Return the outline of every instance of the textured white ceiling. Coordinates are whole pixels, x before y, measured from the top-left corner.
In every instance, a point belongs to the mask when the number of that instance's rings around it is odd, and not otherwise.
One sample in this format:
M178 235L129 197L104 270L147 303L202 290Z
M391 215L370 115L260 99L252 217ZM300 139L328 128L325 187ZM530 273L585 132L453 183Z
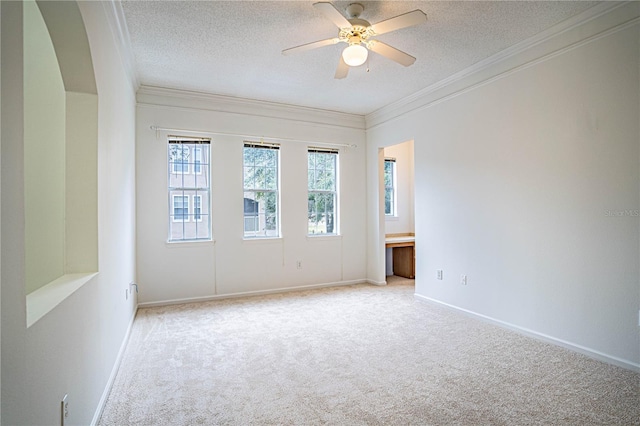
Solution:
M416 57L415 64L407 68L371 52L368 73L364 67L352 68L347 79L337 80L333 78L341 50L346 46L342 43L290 56L280 54L285 48L337 36L337 27L312 6L312 1L123 1L122 5L130 35L139 81L145 85L174 88L360 114L367 114L439 81L585 10L597 3L582 1L470 1L460 2L438 1L358 1L366 7L361 17L373 23L416 9L424 10L428 19L425 24L382 35L378 39ZM352 1L338 1L333 3L342 12Z

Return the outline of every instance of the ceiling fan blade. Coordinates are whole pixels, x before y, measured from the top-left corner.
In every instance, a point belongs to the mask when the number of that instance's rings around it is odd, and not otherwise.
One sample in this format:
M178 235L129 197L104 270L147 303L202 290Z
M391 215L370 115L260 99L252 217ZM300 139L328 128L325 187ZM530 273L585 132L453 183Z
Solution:
M370 50L371 50L406 67L411 65L415 62L416 58L384 43L373 39L369 46Z
M415 10L371 25L371 27L377 36L378 35L394 31L400 29L416 25L421 23L426 22L427 18L426 14L420 10Z
M338 43L340 40L337 38L328 39L309 43L294 47L283 50L281 54L286 55L303 52L317 48L326 46Z
M347 28L351 27L351 23L329 2L319 2L312 5L321 12L336 25L340 28Z
M349 69L349 67L344 60L341 54L340 57L337 69L334 78L337 79L342 79L347 77Z

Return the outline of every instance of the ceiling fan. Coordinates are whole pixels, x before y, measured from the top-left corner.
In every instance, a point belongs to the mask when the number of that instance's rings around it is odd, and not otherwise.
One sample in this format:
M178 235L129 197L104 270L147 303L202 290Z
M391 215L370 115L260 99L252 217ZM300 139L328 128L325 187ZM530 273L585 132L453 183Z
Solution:
M334 78L341 79L346 77L350 66L360 66L366 62L369 50L388 58L404 66L410 66L415 62L416 58L380 41L374 39L372 37L426 22L426 14L420 10L416 10L373 24L359 18L365 7L359 3L352 3L346 9L349 20L343 16L330 2L319 2L312 5L334 23L339 29L338 37L314 42L282 50L283 55L298 53L317 48L344 42L348 45L341 54L339 62Z

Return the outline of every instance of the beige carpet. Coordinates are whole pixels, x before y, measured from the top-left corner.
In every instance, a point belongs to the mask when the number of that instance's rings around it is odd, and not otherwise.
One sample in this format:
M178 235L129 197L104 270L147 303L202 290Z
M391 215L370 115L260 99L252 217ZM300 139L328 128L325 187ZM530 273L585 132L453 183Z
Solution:
M640 425L640 375L494 326L432 304L414 300L412 280L396 280L387 287L359 285L257 297L143 309L139 311L124 358L99 424L104 425L318 425Z

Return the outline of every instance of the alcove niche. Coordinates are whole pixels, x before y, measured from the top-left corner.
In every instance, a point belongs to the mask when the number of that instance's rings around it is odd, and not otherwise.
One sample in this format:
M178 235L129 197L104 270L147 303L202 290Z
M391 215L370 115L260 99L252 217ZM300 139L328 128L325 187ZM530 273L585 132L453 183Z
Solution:
M27 326L31 326L83 285L90 281L98 272L97 165L98 98L92 61L84 23L76 1L27 1L23 3L24 72L24 190L25 212L25 275L27 314Z

